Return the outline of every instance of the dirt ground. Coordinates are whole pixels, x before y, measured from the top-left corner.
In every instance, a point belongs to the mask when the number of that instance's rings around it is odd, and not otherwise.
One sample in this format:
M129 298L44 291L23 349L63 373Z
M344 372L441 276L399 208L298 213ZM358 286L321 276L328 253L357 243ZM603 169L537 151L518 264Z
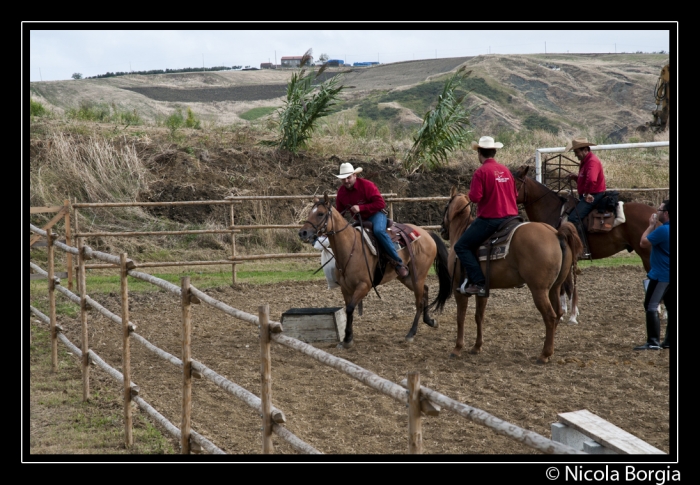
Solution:
M317 348L347 360L397 384L414 370L420 373L421 384L517 426L550 438L550 427L559 413L587 409L667 453L672 445L671 406L675 401L675 350L636 352L632 348L645 340L641 265L599 269L586 268L579 277L581 313L578 326L563 322L557 329L553 359L547 366L534 363L543 345L544 326L527 289L493 290L486 313L483 353L449 359L456 337L456 305L451 298L434 329L422 324L412 345L403 341L413 316L412 293L395 280L378 288L381 299L372 293L365 298L363 316L355 315L355 348L338 350L333 342L312 344ZM356 455L342 459L361 459L361 455L404 454L407 450L407 407L300 353L272 343L272 403L286 414L286 428L324 454ZM257 326L235 319L204 303L192 307L192 358L253 393L260 396L260 349ZM206 379L194 380L192 427L229 454L259 454L261 450L260 415ZM438 417L423 418L423 442L425 454L456 455L501 455L540 454L540 453L444 409ZM259 305L270 304L271 320L280 321L282 313L291 308L343 306L339 289L328 290L324 279L315 282L258 286L240 284L207 290L209 295L237 309L257 315ZM132 340L131 349L132 381L140 387L140 396L179 427L182 377L180 371ZM130 295L130 318L137 326L137 333L167 352L181 357L181 309L177 295L163 291ZM89 346L111 365L120 370L122 346L121 327L93 311L89 315ZM59 319L69 339L80 346L80 319ZM475 339L474 303L470 301L465 332L466 347ZM120 296L115 294L95 299L119 315ZM289 455L298 453L274 434L275 453ZM92 371L93 379L108 379L100 369ZM437 290L437 279L428 280L433 296Z

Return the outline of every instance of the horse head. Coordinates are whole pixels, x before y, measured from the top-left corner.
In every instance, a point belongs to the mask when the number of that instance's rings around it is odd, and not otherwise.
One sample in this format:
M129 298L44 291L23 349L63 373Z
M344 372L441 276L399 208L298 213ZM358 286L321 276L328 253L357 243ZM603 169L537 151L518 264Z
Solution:
M312 243L319 236L326 232L329 219L332 208L331 202L327 192L325 192L323 200L314 197L313 204L307 218L298 233L300 239L304 242Z
M518 168L511 172L515 179L516 187L518 192L516 200L517 204L524 204L527 200L526 177L528 177L530 166L526 165L522 165L518 167Z
M440 234L443 239L450 240L450 233L451 225L456 221L459 226L466 228L471 218L470 200L467 195L458 192L457 187L453 186L450 193L450 198L444 210L441 223Z

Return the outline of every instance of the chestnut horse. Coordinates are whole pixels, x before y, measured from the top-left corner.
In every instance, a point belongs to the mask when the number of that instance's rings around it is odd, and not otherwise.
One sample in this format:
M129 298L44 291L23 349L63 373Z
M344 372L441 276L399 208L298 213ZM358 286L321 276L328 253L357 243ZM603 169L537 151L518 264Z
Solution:
M305 242L313 242L316 237L326 235L334 255L347 318L344 339L337 347L349 348L353 346L353 313L355 308L372 289L375 270L380 258L372 254L363 244L361 234L333 206L326 193L323 200L315 199L306 221L299 231L299 237ZM412 342L417 331L419 319L422 313L424 323L435 328L439 325L430 317L429 310L434 309L441 312L452 290L447 267L447 248L439 236L415 225L405 224L420 235L411 243L413 262L407 247L397 251L411 273L399 281L414 292L416 311L412 326L405 338L406 342ZM434 301L429 304L429 287L424 283L433 264L439 281L438 295ZM399 277L388 265L387 269L378 285L382 285Z
M554 334L562 313L560 295L562 285L569 275L576 270L577 256L582 252L583 246L574 226L567 222L558 231L545 223L529 222L521 225L516 229L511 239L509 251L504 258L490 261L489 285L491 289L512 288L527 284L534 302L544 321L546 332L543 350L537 359L537 363L547 363L554 352ZM470 295L463 295L457 289L464 276L453 246L472 221L468 197L460 193L453 187L443 216L441 234L453 243L448 256L448 266L457 305L457 341L450 357L459 357L464 344L464 322ZM477 296L475 318L477 327L476 340L469 353L476 354L481 352L483 343L483 321L488 298ZM486 262L482 261L481 266L486 275ZM573 279L575 285L575 273Z
M640 256L646 272L650 270L650 250L640 247L641 236L649 224L649 217L656 211L655 207L640 203L624 203L623 207L625 218L625 222L604 233L587 233L588 244L592 259L600 259L612 256L623 250L634 251ZM528 176L529 166L523 165L512 172L518 189L517 202L523 205L529 221L543 222L557 228L562 220L562 210L568 199ZM571 311L574 319L578 311L573 302Z

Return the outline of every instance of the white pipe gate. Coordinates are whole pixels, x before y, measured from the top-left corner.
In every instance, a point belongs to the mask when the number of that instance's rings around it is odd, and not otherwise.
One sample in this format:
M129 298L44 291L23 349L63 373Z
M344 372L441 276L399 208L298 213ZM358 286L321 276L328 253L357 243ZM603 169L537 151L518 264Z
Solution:
M590 147L591 151L602 150L611 150L618 149L639 148L670 147L670 141L661 141L659 142L627 143L625 144L597 145ZM541 153L564 153L567 147L553 147L551 148L537 148L535 154L535 160L536 180L541 183L544 183L542 179L542 166Z

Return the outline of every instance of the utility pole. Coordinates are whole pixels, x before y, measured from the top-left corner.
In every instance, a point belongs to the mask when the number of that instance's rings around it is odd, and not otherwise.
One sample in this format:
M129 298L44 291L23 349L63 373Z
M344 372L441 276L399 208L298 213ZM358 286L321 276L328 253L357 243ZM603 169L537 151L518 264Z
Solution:
M545 43L545 55L547 53L546 46L546 40Z

